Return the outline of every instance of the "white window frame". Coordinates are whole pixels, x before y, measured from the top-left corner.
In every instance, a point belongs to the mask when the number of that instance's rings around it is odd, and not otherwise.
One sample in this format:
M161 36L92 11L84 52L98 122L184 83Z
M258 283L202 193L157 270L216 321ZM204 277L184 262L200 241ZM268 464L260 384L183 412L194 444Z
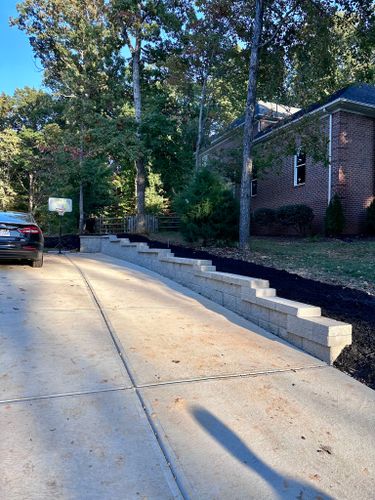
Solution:
M305 180L306 178L306 172L307 160L307 156L305 152L305 163L297 166L297 161L298 157L301 153L300 149L294 156L293 162L294 170L294 187L305 185L305 182L298 183L298 174L297 176L298 168L300 168L302 166L306 167L305 168Z

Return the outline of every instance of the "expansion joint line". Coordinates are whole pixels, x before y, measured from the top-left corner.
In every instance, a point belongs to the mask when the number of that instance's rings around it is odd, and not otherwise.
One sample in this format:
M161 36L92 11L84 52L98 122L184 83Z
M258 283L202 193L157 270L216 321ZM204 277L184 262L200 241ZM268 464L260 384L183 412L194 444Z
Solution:
M118 338L96 294L87 277L80 267L66 254L64 255L77 270L85 283L93 299L98 311L102 318L105 324L109 334L132 384L136 395L140 403L148 422L169 468L176 483L178 489L182 497L186 500L189 499L184 488L179 479L171 458L159 435L158 431L148 410L145 402L138 388L133 374L128 365L121 343Z
M328 368L327 364L321 363L323 364L317 364L306 366L294 367L282 369L266 370L261 370L239 373L206 376L175 380L141 384L136 385L135 388L141 389L180 384L187 384L199 382L222 380L243 378L247 378L284 373L297 372L316 369Z
M49 394L34 396L28 396L16 398L11 398L3 400L0 400L0 405L7 404L19 403L33 401L45 400L61 398L77 396L95 395L98 394L112 392L133 390L134 387L120 386L118 387L92 390L82 391L78 391L62 393L57 393Z

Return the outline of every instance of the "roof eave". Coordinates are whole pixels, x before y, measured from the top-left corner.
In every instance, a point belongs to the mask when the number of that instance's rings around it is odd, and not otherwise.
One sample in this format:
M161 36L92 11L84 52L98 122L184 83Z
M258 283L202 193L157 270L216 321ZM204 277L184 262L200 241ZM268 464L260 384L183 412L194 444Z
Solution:
M338 100L340 102L334 101L336 102L330 104L325 107L328 112L332 112L340 108L346 111L358 113L366 115L366 116L375 117L375 105L370 104L366 104L361 102L349 99L342 98Z
M276 132L284 128L292 125L296 123L306 117L315 114L319 113L330 114L337 110L341 109L345 111L362 114L368 116L375 117L375 105L367 104L356 101L349 99L339 98L334 101L330 103L325 104L307 113L301 115L301 116L294 120L287 121L286 123L276 127L268 132L265 133L259 137L254 139L254 143L261 142L266 139L271 135Z
M294 124L306 117L318 113L329 114L340 109L350 112L357 113L372 117L375 117L375 105L362 103L362 102L344 98L338 98L334 101L323 105L311 111L301 115L301 116L294 120L287 121L283 125L280 121L280 125L266 132L267 128L260 137L254 139L254 143L257 143L267 139L276 132L284 128ZM221 143L228 139L238 128L243 127L244 122L240 122L237 126L218 137L216 141L202 151L202 154L207 153Z

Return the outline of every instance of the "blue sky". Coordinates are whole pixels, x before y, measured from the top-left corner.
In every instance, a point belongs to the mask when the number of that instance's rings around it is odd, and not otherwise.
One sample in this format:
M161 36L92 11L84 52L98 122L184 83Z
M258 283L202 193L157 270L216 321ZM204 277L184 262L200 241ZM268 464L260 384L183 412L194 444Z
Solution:
M16 8L17 0L0 0L0 93L4 92L8 94L13 94L15 88L27 86L39 88L41 85L43 75L40 67L34 59L32 50L25 34L15 27L9 27L9 16L16 16Z

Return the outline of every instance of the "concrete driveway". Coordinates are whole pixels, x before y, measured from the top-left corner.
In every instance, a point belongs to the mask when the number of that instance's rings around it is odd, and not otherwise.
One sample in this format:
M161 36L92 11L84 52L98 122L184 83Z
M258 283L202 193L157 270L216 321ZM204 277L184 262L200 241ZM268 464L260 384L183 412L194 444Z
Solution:
M179 498L210 499L305 499L310 498L373 499L375 488L375 392L210 301L160 276L120 260L97 254L47 255L43 269L0 264L0 499L158 499Z

